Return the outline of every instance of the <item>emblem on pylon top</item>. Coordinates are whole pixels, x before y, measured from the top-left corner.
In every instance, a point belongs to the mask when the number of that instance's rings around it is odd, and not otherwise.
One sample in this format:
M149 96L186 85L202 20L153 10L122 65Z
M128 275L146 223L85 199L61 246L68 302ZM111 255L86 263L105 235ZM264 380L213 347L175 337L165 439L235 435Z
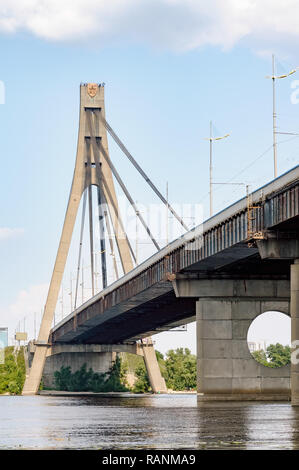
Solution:
M98 85L95 83L88 83L87 88L88 95L92 98L94 98L96 96L98 89Z

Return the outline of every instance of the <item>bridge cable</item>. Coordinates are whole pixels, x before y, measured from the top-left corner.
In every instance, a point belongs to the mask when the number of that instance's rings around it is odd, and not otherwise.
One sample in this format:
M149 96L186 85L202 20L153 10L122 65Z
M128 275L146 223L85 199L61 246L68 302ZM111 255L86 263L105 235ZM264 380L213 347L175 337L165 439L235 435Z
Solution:
M106 200L104 192L103 191L102 196L104 208L104 214L106 225L108 236L110 246L111 254L112 255L114 268L116 279L116 281L119 277L116 259L114 251L113 241L111 228L109 218L108 212L106 208L108 207L107 200Z
M101 169L100 157L100 153L97 145L96 144L95 138L92 131L92 126L90 116L88 112L86 112L88 126L91 131L90 133L93 144L93 149L96 168L96 172L98 181L103 183L104 188L106 192L110 203L113 208L115 214L118 222L123 233L129 248L130 252L136 265L137 263L136 258L130 242L128 237L126 233L121 219L119 216L118 207L116 206L111 193L108 185ZM118 250L123 271L125 273L124 265L122 259L118 242L118 239L115 235L115 239ZM109 206L107 202L104 191L103 192L105 201L109 211L110 217L112 221L112 217ZM117 266L116 271L117 273Z
M103 288L107 288L107 278L106 257L105 232L104 227L103 201L103 196L101 188L101 186L98 186L97 188L98 202L99 220L100 240L101 256L102 278L102 282Z
M104 218L106 225L107 231L111 253L113 259L113 263L116 279L119 278L116 260L115 256L110 224L109 217L107 210L107 203L104 192L103 187L102 173L101 168L101 164L96 165L96 173L98 185L98 196L99 214L100 228L101 250L102 268L103 284L103 288L107 287L107 279L106 256L105 236L104 231ZM94 156L95 164L98 157L98 156Z
M103 180L103 184L108 196L110 203L112 206L114 210L115 214L118 219L119 224L129 247L130 252L135 263L136 265L136 259L135 254L128 237L124 229L124 227L121 218L118 217L119 215L118 209L115 204L112 197L109 187L104 176L104 174L102 178ZM120 249L119 249L117 237L116 236L116 241L118 248L119 253L120 253ZM124 268L122 260L121 256L120 256L122 264L122 267ZM110 214L110 218L112 218L111 213ZM123 270L125 274L125 270L123 269ZM108 207L109 209L109 204Z
M118 209L114 202L108 185L104 176L103 174L102 176L103 184L108 196L109 201L113 208L119 224L122 231L125 239L128 244L129 249L133 259L136 265L136 258L130 242L128 237L124 229L124 227L121 218L119 218L119 214ZM120 254L120 250L117 237L115 237L116 242L118 249L119 254ZM123 270L125 274L125 272L122 257L121 259L121 255L120 258L122 265ZM100 163L96 161L96 165L100 165ZM111 215L110 210L109 210L110 218L112 219ZM109 209L109 205L107 202L108 208Z
M101 152L108 163L114 175L120 186L134 210L136 215L139 219L146 231L155 246L157 250L160 250L160 247L154 237L145 221L131 196L117 171L111 161L108 160L109 158L101 142L99 140L98 145L99 147Z
M104 117L100 111L99 116L106 129L111 136L126 156L152 189L173 215L188 232L189 229L182 219L167 201L165 198L142 169L140 166L130 153L114 131L113 130Z
M146 223L139 211L131 196L121 178L103 146L100 140L97 141L94 135L91 123L90 115L90 111L87 111L87 120L91 137L91 139L94 151L94 155L96 155L96 148L98 148L104 157L112 172L128 200L134 209L136 215L139 219L151 239L157 250L161 250L159 246Z
M137 207L132 198L116 169L103 146L100 140L96 140L92 131L91 124L90 115L88 110L87 115L89 116L88 123L90 126L89 131L90 129L91 139L93 144L97 145L97 146L104 157L111 170L120 186L134 210L136 215L139 219L158 251L160 248L155 239Z
M82 216L81 222L80 239L79 249L78 260L77 272L76 283L75 295L74 306L74 311L76 308L78 291L79 279L80 269L81 263L81 259L83 240L84 226L85 220L86 204L86 200L87 192L85 188L83 197Z
M89 221L90 243L90 250L91 270L92 293L92 296L94 296L94 255L93 232L93 210L92 197L91 174L91 160L90 147L89 142L86 142L87 148L86 147L87 164L87 168L88 182L87 180L88 188L89 213Z

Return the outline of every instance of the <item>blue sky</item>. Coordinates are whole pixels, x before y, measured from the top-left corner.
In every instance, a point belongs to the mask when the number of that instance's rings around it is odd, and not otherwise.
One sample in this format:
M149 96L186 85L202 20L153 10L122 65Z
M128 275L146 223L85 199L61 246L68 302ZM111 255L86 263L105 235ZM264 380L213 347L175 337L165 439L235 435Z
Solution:
M19 8L21 2L14 1L4 10L0 7L0 36L1 58L0 79L5 85L5 104L0 105L1 202L0 241L1 272L0 324L12 328L25 316L31 325L33 311L40 311L53 267L73 172L77 137L80 81L106 82L106 117L137 160L164 194L168 180L170 200L175 203L203 203L204 215L208 217L208 142L203 139L209 135L209 121L213 120L220 133L230 133L230 138L214 145L214 179L219 182L233 181L251 185L252 190L273 178L272 149L259 158L272 144L272 83L264 77L271 73L271 52L277 55L279 70L283 71L299 65L298 39L293 29L292 13L282 15L280 23L276 23L280 13L278 2L274 2L266 33L261 35L251 13L233 17L229 28L224 15L223 24L219 14L214 26L211 22L211 12L198 10L192 19L193 1L186 1L187 8L179 1L181 10L175 10L175 2L155 0L151 11L150 2L144 1L144 9L149 21L137 7L133 12L134 1L118 2L119 10L112 11L107 5L107 24L100 18L104 10L82 18L82 24L90 25L90 33L77 21L75 13L80 16L82 3L78 0L74 4L73 20L70 11L60 11L57 1L52 2L61 16L42 10L43 2L32 2L40 5L39 16L28 8L25 13ZM299 78L299 74L278 82L277 87L278 129L287 132L299 132L298 106L291 103L292 81ZM156 199L111 142L111 155L136 201L149 204ZM278 149L279 174L298 164L299 138L282 135ZM215 213L244 195L244 186L215 186ZM170 18L166 23L156 16L157 12ZM227 6L238 15L234 2L230 1ZM89 1L90 7L96 11L96 2ZM179 24L177 15L181 12L185 12ZM290 13L295 4L288 1ZM218 9L222 8L218 2L212 2ZM285 31L292 30L291 40ZM125 12L126 3L132 9Z

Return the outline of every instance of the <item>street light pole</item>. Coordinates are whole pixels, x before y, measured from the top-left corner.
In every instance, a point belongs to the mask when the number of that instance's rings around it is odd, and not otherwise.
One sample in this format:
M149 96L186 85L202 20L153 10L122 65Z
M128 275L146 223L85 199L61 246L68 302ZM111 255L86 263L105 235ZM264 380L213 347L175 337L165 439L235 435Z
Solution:
M213 212L213 194L212 190L213 186L212 180L213 174L212 176L213 171L212 162L212 121L210 121L210 163L209 167L210 175L210 216L212 216Z
M272 80L273 100L273 148L274 168L274 178L278 177L277 176L277 151L276 132L276 110L275 89L275 78L276 80L275 73L275 58L273 53L272 58Z
M136 244L135 249L136 265L138 265L138 220L139 210L137 210L135 220L135 238L136 238L135 242ZM136 208L138 203L136 200Z
M73 307L72 294L72 271L70 274L70 298L71 312L73 311Z
M213 137L212 132L212 121L210 121L210 137L205 140L210 140L210 147L209 168L209 186L210 206L210 218L213 214L213 159L212 161L213 156L212 149L212 145L213 141L220 140L221 140L229 136L229 134L225 134L224 136L218 137Z
M81 282L82 290L82 305L84 302L84 274L83 259L82 261L81 275L81 279L82 283Z
M64 290L63 286L63 282L61 285L61 319L63 319L64 313L64 301L63 288Z
M276 139L277 131L277 124L276 101L276 96L275 83L276 79L282 79L287 77L293 74L297 71L297 68L293 69L289 72L285 74L279 75L275 75L275 57L273 53L272 58L272 75L270 76L265 77L267 78L271 78L272 80L272 88L273 118L273 144L274 174L274 178L276 178L278 173L277 168L277 143Z
M167 201L166 208L166 244L168 244L169 240L169 216L168 212L169 208L169 195L168 184L168 180L166 183L166 203Z

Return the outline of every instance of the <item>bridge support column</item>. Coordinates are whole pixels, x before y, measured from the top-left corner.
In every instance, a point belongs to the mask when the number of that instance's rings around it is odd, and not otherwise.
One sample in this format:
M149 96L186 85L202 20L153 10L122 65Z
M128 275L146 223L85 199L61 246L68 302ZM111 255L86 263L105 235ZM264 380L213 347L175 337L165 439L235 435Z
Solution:
M111 367L116 356L116 353L110 352L65 352L63 353L54 355L47 357L43 373L43 383L46 388L55 388L55 372L60 370L62 366L71 368L72 373L78 371L85 363L87 370L92 367L92 371L100 374L108 372Z
M290 286L290 310L292 323L291 324L292 357L291 366L291 387L292 405L299 406L299 354L297 353L299 346L299 242L297 233L296 238L292 238L292 233L290 237L285 239L279 239L279 234L274 232L274 238L260 241L257 243L260 255L262 259L285 259L293 261L293 259L295 264L291 265L290 274L291 281Z
M50 388L55 388L55 372L60 370L62 366L66 367L70 367L73 373L79 370L85 363L88 370L91 367L95 373L104 373L108 372L116 358L117 353L124 352L143 356L143 349L138 343L130 344L112 344L108 345L92 344L78 344L56 343L47 348L47 355L43 372L43 382L45 387ZM31 365L36 348L34 342L29 342L27 349L27 354L29 365Z
M265 367L255 361L251 355L247 343L247 333L252 320L262 312L275 308L274 302L264 302L260 300L237 299L229 300L202 299L197 302L197 343L198 365L198 401L257 400L277 400L290 399L290 370L288 366L277 369ZM278 301L276 309L280 309Z
M290 286L288 280L264 279L197 279L192 276L182 275L173 282L175 292L177 297L191 297L198 300L196 304L198 371L198 399L203 401L224 400L290 400L290 365L276 369L263 366L254 360L247 345L247 335L251 322L259 315L268 311L279 311L289 315L290 307ZM295 264L294 272L296 277L295 286L299 291L299 270Z
M80 119L76 161L72 184L67 208L58 249L38 338L38 342L29 374L26 378L23 389L22 395L35 395L38 391L47 355L48 343L56 305L67 259L69 249L81 198L85 190L91 191L91 186L96 184L101 192L105 197L115 234L120 258L125 274L133 269L133 262L128 241L125 235L119 212L108 149L106 128L100 124L99 115L105 117L104 86L96 84L80 85ZM101 143L101 147L97 147L97 138ZM92 241L92 225L90 225L91 235ZM94 275L92 267L92 280Z
M150 383L153 393L167 393L167 389L165 381L161 374L154 347L153 343L150 337L146 339L149 341L143 340L142 343L142 347L145 365L146 367Z
M296 259L294 263L291 267L291 302L290 306L292 323L291 328L291 336L293 348L292 350L291 377L291 383L292 405L299 406L299 354L295 352L298 351L299 345L299 259Z

